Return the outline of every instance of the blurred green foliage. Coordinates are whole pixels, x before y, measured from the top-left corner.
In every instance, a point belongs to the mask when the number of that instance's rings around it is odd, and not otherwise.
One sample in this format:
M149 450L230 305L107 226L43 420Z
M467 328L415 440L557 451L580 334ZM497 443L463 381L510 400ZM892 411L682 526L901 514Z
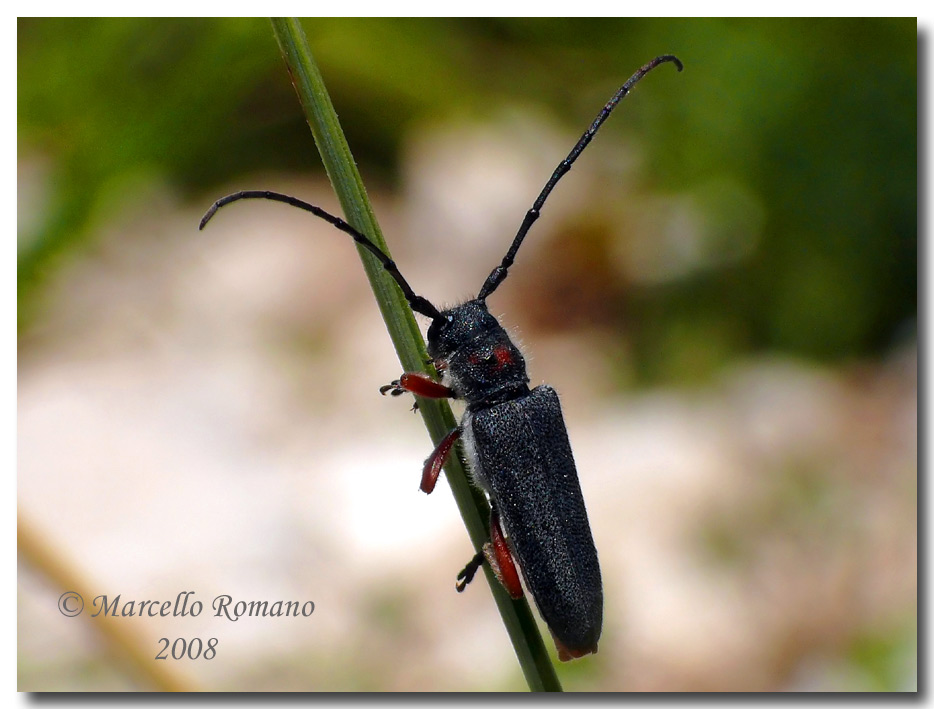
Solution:
M393 180L401 137L418 121L461 113L483 114L514 102L547 106L565 122L572 137L592 118L595 103L645 60L664 51L679 54L687 69L648 101L631 102L627 129L646 145L645 184L692 195L710 216L712 237L729 249L732 229L749 215L744 199L762 213L755 247L714 267L625 291L627 305L609 325L629 338L642 379L686 378L740 353L772 348L829 360L876 354L914 333L917 304L917 28L908 20L308 20L303 23L352 147L368 179ZM217 184L260 169L302 171L321 169L267 22L261 20L21 19L18 23L18 136L20 157L40 156L50 164L51 194L40 224L19 232L19 308L21 333L41 319L41 298L64 257L81 251L127 181L155 175L200 204Z

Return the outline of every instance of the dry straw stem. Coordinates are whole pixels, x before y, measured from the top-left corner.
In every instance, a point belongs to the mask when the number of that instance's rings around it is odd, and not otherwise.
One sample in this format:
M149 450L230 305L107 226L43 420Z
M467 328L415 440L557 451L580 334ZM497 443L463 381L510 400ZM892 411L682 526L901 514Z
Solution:
M55 546L30 523L22 511L17 510L17 544L19 560L26 563L45 577L51 587L78 594L85 603L81 618L75 618L75 622L84 622L92 624L105 640L107 649L117 665L126 668L130 674L144 685L163 692L191 692L201 690L185 671L167 662L158 662L154 658L159 646L137 629L135 623L127 623L127 619L102 613L97 617L91 617L100 610L93 607L92 601L98 595L92 591L94 585L88 582L82 572Z

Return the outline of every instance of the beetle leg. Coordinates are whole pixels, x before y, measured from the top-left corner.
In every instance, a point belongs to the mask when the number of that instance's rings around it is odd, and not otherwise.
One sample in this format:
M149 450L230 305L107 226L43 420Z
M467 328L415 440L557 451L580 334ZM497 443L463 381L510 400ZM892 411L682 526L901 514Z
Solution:
M424 493L429 494L433 491L443 465L449 456L455 442L457 441L461 434L460 428L454 428L446 435L426 460L424 465L420 488Z
M458 575L456 583L456 588L459 593L464 591L466 587L473 579L477 571L480 567L485 559L484 551L478 552Z
M394 396L398 396L406 392L410 392L418 396L429 398L455 398L456 396L452 389L439 383L420 373L404 373L399 379L380 387L380 393L384 395L388 393Z
M523 597L523 591L516 567L502 531L497 511L494 507L491 512L490 528L491 532L491 541L484 544L481 552L478 552L459 574L457 578L456 587L458 592L462 592L466 586L471 582L484 560L489 564L496 578L504 587L512 599L517 600Z
M490 530L491 534L491 541L484 545L484 553L496 577L505 588L512 599L517 600L523 597L523 592L518 572L501 527L498 513L494 506L491 512Z

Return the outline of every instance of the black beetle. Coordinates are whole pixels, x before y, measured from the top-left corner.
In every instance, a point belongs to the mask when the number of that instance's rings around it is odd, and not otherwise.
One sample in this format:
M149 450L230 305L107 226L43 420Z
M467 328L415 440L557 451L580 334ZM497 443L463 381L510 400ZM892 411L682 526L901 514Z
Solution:
M557 393L546 384L531 390L523 356L485 304L487 298L505 278L519 248L555 185L568 171L617 104L644 75L662 62L673 62L680 72L682 64L674 55L662 55L640 68L615 94L552 175L524 219L504 259L488 276L476 299L442 311L413 291L393 261L365 236L343 220L295 197L267 191L242 191L218 200L201 219L201 230L220 207L240 199L257 198L279 201L308 211L345 232L374 255L399 286L413 310L432 319L427 335L428 352L442 377L441 384L419 373L407 373L379 391L396 395L408 392L427 398L454 398L466 401L466 411L458 427L449 433L425 462L420 489L430 494L457 439L462 439L475 483L487 493L491 503L490 540L458 576L457 589L463 591L485 559L513 598L523 596L515 561L556 643L561 661L596 652L602 628L603 592L598 560Z

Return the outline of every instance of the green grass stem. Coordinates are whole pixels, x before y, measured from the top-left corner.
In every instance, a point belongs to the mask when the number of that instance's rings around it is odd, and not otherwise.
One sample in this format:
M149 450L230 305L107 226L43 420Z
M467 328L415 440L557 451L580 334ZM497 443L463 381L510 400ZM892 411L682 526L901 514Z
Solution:
M348 145L299 21L293 18L272 18L272 27L330 180L340 201L346 220L389 254ZM513 601L484 564L489 585L529 687L534 691L561 691L561 687L527 600ZM404 371L436 374L430 369L424 340L411 309L397 286L374 257L358 246L365 270ZM469 484L461 455L451 455L445 467L446 476L474 547L479 550L489 538L489 507L484 495ZM447 402L420 399L419 409L434 445L458 424Z

